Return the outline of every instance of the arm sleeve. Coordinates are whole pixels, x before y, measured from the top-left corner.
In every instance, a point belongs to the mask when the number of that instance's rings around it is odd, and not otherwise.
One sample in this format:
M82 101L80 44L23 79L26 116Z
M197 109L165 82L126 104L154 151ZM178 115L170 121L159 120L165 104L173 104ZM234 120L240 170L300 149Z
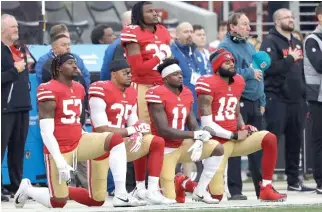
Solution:
M314 68L318 73L322 74L322 48L321 50L318 43L315 39L311 38L308 38L305 43L305 51L308 59Z
M107 106L104 100L98 97L91 97L89 101L90 110L91 114L91 120L94 127L95 128L103 126L108 126L108 118L106 112L106 106Z
M280 59L279 58L278 54L279 54L276 46L271 39L267 39L263 41L260 48L261 51L265 51L266 52L270 55L271 59L271 64L270 68L265 71L265 75L267 76L276 75L280 75L281 73L285 73L289 71L290 71L290 67L293 65L294 61L293 57L290 55L289 54L286 58Z
M53 118L49 119L41 119L39 123L40 127L40 131L42 138L44 144L53 158L57 166L57 161L62 160L64 159L60 151L60 149L57 141L54 135L55 123Z

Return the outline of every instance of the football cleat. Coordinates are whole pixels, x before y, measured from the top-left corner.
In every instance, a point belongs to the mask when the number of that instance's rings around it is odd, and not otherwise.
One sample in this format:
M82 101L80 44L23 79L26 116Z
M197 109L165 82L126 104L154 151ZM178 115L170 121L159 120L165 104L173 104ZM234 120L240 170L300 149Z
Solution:
M266 187L264 187L261 183L260 185L260 194L259 199L264 202L282 202L286 200L287 199L287 195L285 194L281 194L276 191L271 184L266 185Z
M144 202L139 200L131 195L127 193L122 193L124 194L118 194L114 196L113 201L113 206L116 207L134 207L146 205Z
M181 173L178 173L175 177L175 187L176 197L176 201L179 203L185 203L185 190L182 185L183 181L189 178L185 176Z
M139 200L145 200L146 198L146 194L147 190L145 189L139 189L136 187L133 192L132 191L133 196Z
M209 192L206 191L202 192L198 192L197 189L195 189L192 195L192 200L199 202L203 202L209 204L218 204L220 201L217 199L212 198Z
M146 200L153 204L164 205L175 204L176 202L176 200L169 199L165 197L161 194L160 190L149 191L149 189L146 194Z
M28 199L28 194L27 196L26 192L29 187L31 187L31 183L29 179L23 179L20 184L19 188L16 193L14 197L14 204L16 208L23 208L24 205Z

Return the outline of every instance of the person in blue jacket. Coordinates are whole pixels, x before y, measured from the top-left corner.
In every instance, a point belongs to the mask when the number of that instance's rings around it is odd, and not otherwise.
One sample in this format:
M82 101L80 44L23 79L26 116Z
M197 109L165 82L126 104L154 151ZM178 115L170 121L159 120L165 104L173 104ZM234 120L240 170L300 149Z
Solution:
M100 80L109 80L111 79L111 75L109 67L111 61L116 58L123 57L125 57L123 55L124 51L116 51L119 50L117 49L122 50L118 48L120 45L120 38L119 38L115 40L114 41L114 42L108 46L105 52L102 66L100 74ZM126 11L122 16L122 21L123 27L131 24L131 11ZM122 47L121 47L122 49L124 48Z
M42 80L43 66L50 57L54 57L59 54L64 53L67 51L70 51L70 44L65 43L61 44L61 43L52 42L51 44L52 48L49 52L39 58L35 66L36 75L38 83L38 84L42 84ZM56 40L57 40L56 37L62 35L62 34L68 37L70 37L68 30L68 29L65 24L60 24L52 27L50 31L50 35L51 41ZM83 61L78 55L73 53L77 61L78 68L79 68L81 72L87 87L86 89L88 89L90 84L90 74L88 70L86 68Z
M188 87L192 92L195 100L193 105L194 113L197 119L198 123L200 123L200 119L197 108L198 108L196 92L195 91L195 85L197 80L200 76L208 74L212 74L213 72L211 68L207 69L204 67L208 67L201 54L198 50L196 45L193 43L192 38L193 28L191 24L187 22L185 22L178 25L176 29L176 39L170 46L173 56L179 61L179 65L183 73L183 81L184 85Z

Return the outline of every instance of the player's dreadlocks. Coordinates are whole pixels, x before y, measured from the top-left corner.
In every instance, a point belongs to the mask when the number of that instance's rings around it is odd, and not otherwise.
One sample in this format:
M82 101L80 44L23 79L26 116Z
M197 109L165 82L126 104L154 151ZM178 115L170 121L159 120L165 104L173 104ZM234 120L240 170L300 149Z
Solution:
M55 57L52 62L51 65L51 71L53 79L56 79L58 77L59 71L58 71L60 66L68 60L70 59L74 59L75 61L75 57L71 53L67 52L67 53L62 54Z
M51 64L51 71L53 79L57 79L58 73L59 63L60 59L60 55L59 55L57 56L53 59L53 60Z
M143 31L144 27L144 22L143 11L143 7L144 5L153 4L149 1L140 1L133 6L132 11L131 24L134 25L138 25Z

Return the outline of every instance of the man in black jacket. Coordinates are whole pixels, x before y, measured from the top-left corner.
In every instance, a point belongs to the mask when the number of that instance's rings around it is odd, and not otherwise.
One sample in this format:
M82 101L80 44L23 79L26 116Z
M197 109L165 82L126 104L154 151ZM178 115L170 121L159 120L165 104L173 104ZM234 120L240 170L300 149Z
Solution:
M1 159L3 162L5 151L8 145L8 168L11 185L9 191L15 193L19 187L22 178L23 170L24 149L28 131L29 123L29 111L31 108L29 89L29 75L26 65L26 58L24 55L23 59L19 59L19 56L15 56L16 62L10 48L17 39L18 41L18 25L16 19L10 15L5 14L1 16L1 110L2 114L1 121Z
M312 151L313 155L313 175L318 187L316 189L317 194L322 194L322 2L316 8L316 14L319 21L319 24L312 34L308 35L304 43L304 71L306 80L306 84L307 100L309 104L310 120L311 127L307 127L307 132L311 138L312 145L313 149Z
M264 76L265 92L267 100L266 109L266 115L267 129L279 137L284 134L285 136L285 172L287 176L288 191L313 191L314 189L304 186L299 179L299 164L301 143L303 138L303 133L306 110L305 93L305 84L303 66L303 56L302 45L300 41L293 37L292 32L294 29L294 18L292 12L287 9L279 9L274 13L273 18L275 24L275 28L271 29L268 36L263 42L260 49L267 52L271 56L272 62L270 68L266 71Z

